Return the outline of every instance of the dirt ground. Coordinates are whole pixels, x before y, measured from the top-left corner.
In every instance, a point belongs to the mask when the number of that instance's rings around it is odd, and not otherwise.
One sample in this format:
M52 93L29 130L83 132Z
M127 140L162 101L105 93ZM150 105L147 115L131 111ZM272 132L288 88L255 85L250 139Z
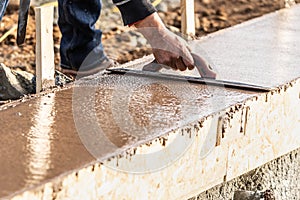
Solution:
M285 6L284 0L195 0L196 32L196 36L202 36L234 25L279 9ZM14 69L23 70L34 73L35 69L35 26L34 11L32 10L29 17L26 39L26 44L20 47L16 46L16 30L0 43L0 62ZM114 47L118 45L106 45L108 46L106 50L109 52L116 52L113 56L118 62L123 63L130 60L135 59L151 52L148 47L140 47L130 51L126 50L126 43L122 43L123 48L122 51L115 51ZM180 29L180 23L181 17L179 5L174 9L174 5L170 8L169 4L165 3L169 11L159 13L167 25L173 27ZM0 37L18 23L17 22L18 8L11 6L7 11L0 25ZM111 24L111 28L103 31L103 35L104 47L107 38L115 37L116 36L124 31L120 24L121 17L116 19L120 22ZM55 59L56 66L59 66L59 42L61 37L58 26L54 25ZM115 40L115 42L122 42L122 38L121 40ZM300 0L297 0L298 4Z

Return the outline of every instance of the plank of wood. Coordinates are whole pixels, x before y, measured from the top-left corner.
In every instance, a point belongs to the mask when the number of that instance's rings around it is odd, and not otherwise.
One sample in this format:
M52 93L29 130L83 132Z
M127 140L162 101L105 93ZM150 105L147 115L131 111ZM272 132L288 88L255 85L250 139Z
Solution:
M0 43L5 40L8 36L14 33L17 29L17 25L15 25L11 27L4 35L0 37Z
M50 87L55 85L55 80L54 76L55 72L54 57L53 26L53 22L54 6L44 6L35 8L36 14L36 92L38 93L43 90Z
M182 30L181 30L183 34L188 35L195 35L195 21L194 4L194 0L181 0L181 24Z

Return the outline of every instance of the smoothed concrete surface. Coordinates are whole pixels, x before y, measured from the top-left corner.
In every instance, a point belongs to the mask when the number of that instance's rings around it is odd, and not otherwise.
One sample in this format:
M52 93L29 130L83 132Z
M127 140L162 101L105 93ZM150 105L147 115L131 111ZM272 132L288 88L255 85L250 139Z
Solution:
M221 79L255 83L259 85L272 86L277 86L289 81L300 76L300 59L299 52L300 39L299 35L300 29L300 25L299 21L300 15L300 4L292 8L281 10L233 27L219 31L206 37L200 42L200 46L218 71Z
M146 195L149 199L182 198L190 197L226 180L230 180L300 146L297 132L300 122L299 110L300 74L300 38L295 36L300 33L300 5L295 7L265 16L207 37L197 43L207 54L207 59L212 60L219 73L219 78L252 83L271 87L278 86L278 89L265 94L177 82L157 80L123 75L107 75L80 82L74 87L37 98L0 112L1 123L0 162L0 197L8 197L17 199L66 198L76 199L115 198L119 197L130 198L142 198ZM160 166L154 166L143 160L134 160L140 154L163 150L171 144L174 138L179 138L187 144L182 148L184 152ZM175 154L168 154L157 159L164 160ZM143 174L124 173L132 170ZM148 172L156 168L160 170Z
M136 146L136 143L141 143L152 140L173 130L180 129L184 126L222 109L254 95L248 92L229 90L222 88L209 88L205 86L178 82L163 81L151 83L144 78L125 76L109 76L99 78L80 86L47 95L18 105L14 108L0 111L1 120L6 123L1 124L2 143L0 147L1 151L1 160L0 171L4 172L0 177L1 192L7 195L20 189L40 183L70 170L76 169L94 160L93 156L101 159L114 155L130 146ZM95 152L89 153L79 138L87 142L97 140L96 146L101 147L99 151L95 148ZM124 122L128 117L133 117L134 127ZM92 127L98 125L102 132L97 130L98 127ZM72 104L76 107L72 112ZM130 87L134 90L130 93ZM139 129L146 127L144 131ZM130 94L129 101L127 94ZM91 109L90 105L96 109ZM126 115L126 111L131 112Z

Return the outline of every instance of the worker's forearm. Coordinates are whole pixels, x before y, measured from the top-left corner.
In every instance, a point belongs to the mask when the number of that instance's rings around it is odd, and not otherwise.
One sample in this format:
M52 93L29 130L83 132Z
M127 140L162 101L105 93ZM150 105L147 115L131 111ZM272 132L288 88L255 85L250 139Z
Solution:
M133 24L141 20L142 20L153 13L157 11L156 10L152 5L149 0L113 0L113 2L119 9L121 13L124 24L124 25L128 25Z
M150 43L150 45L152 41L158 39L162 39L160 38L165 36L163 35L169 34L166 32L167 30L164 24L158 14L155 12L144 19L134 24L134 26L139 30L137 31L141 32L144 36Z
M165 28L165 27L161 19L157 13L153 13L142 20L136 23L135 22L135 27L140 28L150 27Z

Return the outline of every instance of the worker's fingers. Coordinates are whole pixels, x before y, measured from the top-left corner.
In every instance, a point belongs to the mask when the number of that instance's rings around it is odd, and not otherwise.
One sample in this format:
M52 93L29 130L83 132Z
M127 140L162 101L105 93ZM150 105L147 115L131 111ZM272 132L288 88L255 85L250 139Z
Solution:
M182 52L181 50L182 57L181 55L181 62L183 62L183 63L186 67L186 68L190 70L194 69L194 60L190 52L190 50L188 46L184 41L182 44L183 46L181 48Z
M193 70L195 66L194 66L193 62L194 63L193 61L192 63L184 59L182 59L182 61L186 67L190 70Z
M171 65L170 65L172 69L177 70L179 69L177 63L177 57L176 59L173 55L170 59L171 59Z
M191 70L192 70L196 67L193 65L188 65L188 69Z
M176 61L176 65L179 70L181 71L185 71L187 68L187 67L183 61L182 57L179 57Z

